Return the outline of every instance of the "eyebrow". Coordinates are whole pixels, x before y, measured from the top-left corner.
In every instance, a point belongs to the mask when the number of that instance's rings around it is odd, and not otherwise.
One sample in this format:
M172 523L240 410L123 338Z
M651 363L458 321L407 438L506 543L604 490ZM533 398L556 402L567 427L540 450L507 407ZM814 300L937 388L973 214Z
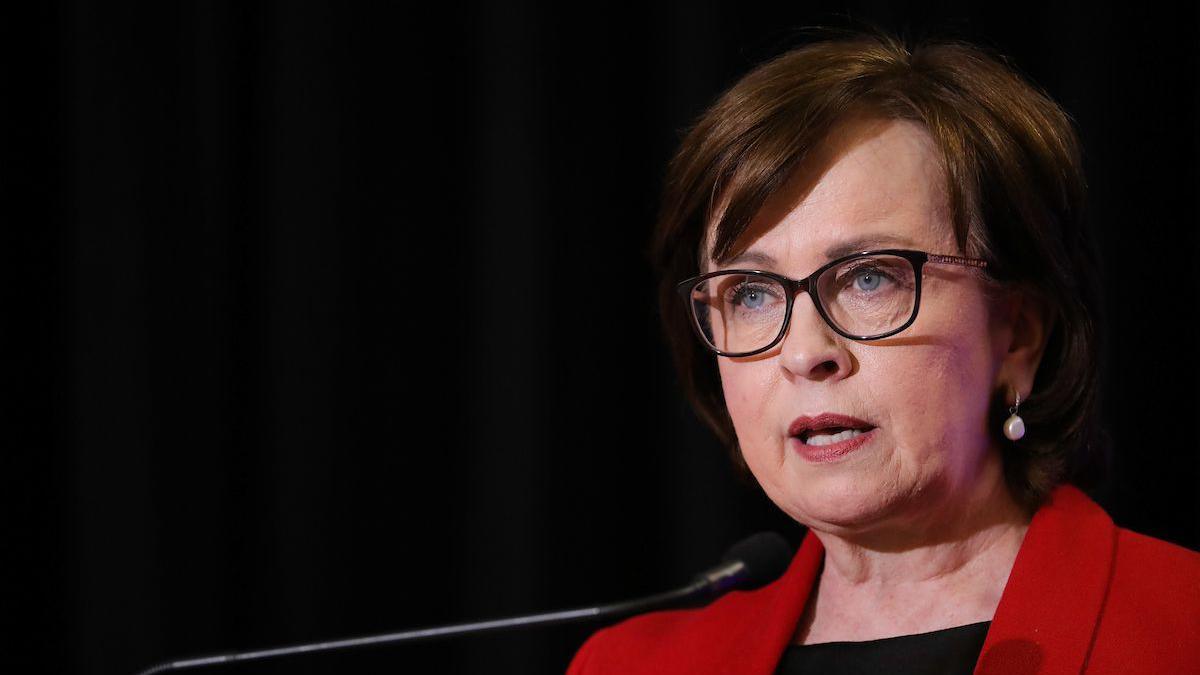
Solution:
M885 234L878 234L874 235L866 235L833 245L826 250L825 255L830 260L859 252L881 247L902 246L912 248L916 247L915 243L904 237Z
M737 266L747 264L760 267L773 268L776 264L775 259L770 255L757 251L750 250L740 253L723 264L730 266Z
M906 238L887 234L874 234L861 236L835 244L826 249L825 254L827 261L863 251L884 247L902 246L911 248L916 246L912 241ZM748 264L770 268L774 268L777 262L773 257L763 252L752 250L747 250L728 260L725 264L731 266Z

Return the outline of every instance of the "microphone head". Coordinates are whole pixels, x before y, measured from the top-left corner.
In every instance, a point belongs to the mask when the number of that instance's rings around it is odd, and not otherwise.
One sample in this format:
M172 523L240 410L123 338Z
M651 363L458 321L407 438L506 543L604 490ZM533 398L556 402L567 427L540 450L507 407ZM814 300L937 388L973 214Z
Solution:
M779 578L786 571L793 557L793 550L786 540L776 532L767 531L751 535L731 547L721 561L727 563L741 563L744 567L737 576L737 587L741 589L755 589L770 583Z

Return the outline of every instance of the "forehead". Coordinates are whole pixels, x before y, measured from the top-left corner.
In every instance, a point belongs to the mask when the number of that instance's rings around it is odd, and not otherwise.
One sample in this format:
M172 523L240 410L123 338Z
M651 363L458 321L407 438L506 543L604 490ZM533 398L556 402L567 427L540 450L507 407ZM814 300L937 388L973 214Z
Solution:
M833 256L826 254L853 240L876 239L894 247L916 247L940 253L955 252L945 175L936 143L922 125L906 120L857 120L840 125L780 190L768 199L733 248L731 261L744 256L759 259L769 257L788 267L813 267ZM713 221L710 225L705 251L711 254ZM720 266L705 255L708 268Z

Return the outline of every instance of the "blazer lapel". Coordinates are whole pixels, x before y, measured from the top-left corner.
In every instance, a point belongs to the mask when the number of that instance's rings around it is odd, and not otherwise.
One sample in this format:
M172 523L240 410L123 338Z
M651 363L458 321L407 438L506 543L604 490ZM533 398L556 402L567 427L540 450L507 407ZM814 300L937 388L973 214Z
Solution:
M1114 561L1116 529L1108 515L1076 487L1063 484L1053 492L1049 501L1033 517L1011 571L975 670L976 675L1017 675L1079 673L1084 667L1097 627Z
M721 650L720 654L712 654L708 664L723 664L715 672L745 675L769 675L774 672L785 649L790 643L823 561L823 548L818 538L808 532L785 574L777 583L761 590L766 592L760 597L739 606L735 614L721 622L728 633L723 640L709 644Z

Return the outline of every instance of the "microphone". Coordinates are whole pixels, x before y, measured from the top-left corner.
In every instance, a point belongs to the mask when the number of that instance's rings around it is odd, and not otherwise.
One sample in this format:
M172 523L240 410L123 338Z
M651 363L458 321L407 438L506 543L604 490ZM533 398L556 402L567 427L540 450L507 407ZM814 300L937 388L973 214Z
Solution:
M749 590L761 587L780 577L786 569L792 557L791 547L782 536L773 532L761 532L744 539L729 549L720 564L695 576L692 582L681 588L637 599L592 607L412 630L329 641L214 655L160 663L141 671L137 675L152 675L163 672L292 655L404 642L418 642L448 637L536 626L557 625L604 618L619 618L639 613L675 607L701 606L734 589Z

